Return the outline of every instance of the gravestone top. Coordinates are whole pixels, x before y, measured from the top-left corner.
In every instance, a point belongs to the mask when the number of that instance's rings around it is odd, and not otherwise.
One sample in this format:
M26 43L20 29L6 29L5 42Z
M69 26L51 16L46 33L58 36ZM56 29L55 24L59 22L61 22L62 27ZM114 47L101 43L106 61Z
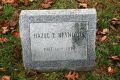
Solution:
M31 15L29 16L36 15L67 15L65 14L69 15L73 15L82 14L82 15L89 14L96 14L96 10L94 9L55 9L53 10L23 10L21 11L21 15L28 15L26 16Z
M62 69L73 70L84 70L82 71L90 70L95 64L95 50L96 22L96 10L94 9L62 9L58 10L57 9L53 10L23 10L21 11L19 23L20 27L20 34L22 46L23 60L25 68L30 69L36 69L44 71L51 70L58 70Z

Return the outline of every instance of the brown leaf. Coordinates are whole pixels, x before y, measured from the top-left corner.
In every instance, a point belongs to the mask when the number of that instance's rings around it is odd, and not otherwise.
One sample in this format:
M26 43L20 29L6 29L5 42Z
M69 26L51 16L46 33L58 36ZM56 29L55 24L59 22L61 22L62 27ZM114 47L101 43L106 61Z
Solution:
M19 15L19 11L15 11L14 10L13 17L17 17L18 19Z
M17 22L16 20L10 20L9 22L9 26L13 27L16 26Z
M65 77L69 80L71 79L74 80L79 78L79 74L75 72L72 73L71 71L67 74L65 74Z
M99 35L101 34L102 30L103 29L97 29L96 34Z
M87 4L85 3L78 3L78 8L87 8Z
M100 40L102 42L104 42L107 38L107 36L103 36Z
M117 35L116 37L119 41L120 39L120 35Z
M9 26L9 21L7 20L1 20L0 23L0 32L4 34L5 34L7 29L10 29L8 28ZM5 33L4 31L5 29Z
M3 76L1 80L10 80L10 76Z
M14 2L14 0L2 0L2 3L8 3L13 4Z
M52 4L53 2L53 0L44 0L43 3L48 4Z
M8 39L5 37L1 37L0 40L0 42L8 42Z
M108 67L108 75L111 76L116 73L116 70L111 67Z
M13 7L17 7L18 6L20 1L18 0L14 0L14 3L12 5Z
M109 59L114 60L120 61L120 56L113 56L109 57Z
M109 31L109 29L105 28L103 29L97 29L97 30L96 34L100 35L104 35L108 33Z
M116 25L120 25L120 23L119 19L115 18L112 18L111 22L110 23L115 26Z
M29 0L24 0L24 5L27 6L29 5Z
M41 6L44 10L45 9L51 8L51 5L49 4L42 3Z
M20 36L19 32L15 31L11 34L15 37L17 38L21 37Z

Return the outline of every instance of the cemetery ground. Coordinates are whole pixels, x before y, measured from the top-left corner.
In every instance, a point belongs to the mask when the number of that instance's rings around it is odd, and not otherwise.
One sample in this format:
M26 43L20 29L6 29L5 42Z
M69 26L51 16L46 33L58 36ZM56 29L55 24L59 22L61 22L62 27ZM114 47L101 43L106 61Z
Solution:
M97 12L97 22L96 41L96 64L93 70L85 72L76 72L78 71L75 72L80 74L79 75L78 79L75 79L76 80L120 80L120 0L90 0L80 3L74 0L58 0L54 1L51 5L44 5L42 1L30 1L29 6L27 3L25 4L24 5L22 0L21 1L19 4L15 5L12 2L0 3L0 80L10 80L9 78L10 76L12 80L66 80L68 79L64 76L70 72L70 71L63 70L54 72L42 72L34 70L25 70L23 66L22 56L22 52L19 34L19 23L18 25L19 15L20 11L26 9L52 9L74 9L79 7L80 8L96 8ZM72 78L74 79L74 76L71 75Z

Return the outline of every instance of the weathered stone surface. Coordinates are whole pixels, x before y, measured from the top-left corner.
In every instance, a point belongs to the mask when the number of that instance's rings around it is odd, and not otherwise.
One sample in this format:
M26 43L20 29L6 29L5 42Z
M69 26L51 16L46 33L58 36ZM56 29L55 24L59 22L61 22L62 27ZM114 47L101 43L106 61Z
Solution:
M20 15L19 26L20 24L20 33L22 46L23 60L25 68L30 69L37 69L42 71L66 69L82 71L91 70L92 68L95 64L95 43L96 33L95 35L96 29L96 13L95 9L63 9L59 10L22 10L22 11Z

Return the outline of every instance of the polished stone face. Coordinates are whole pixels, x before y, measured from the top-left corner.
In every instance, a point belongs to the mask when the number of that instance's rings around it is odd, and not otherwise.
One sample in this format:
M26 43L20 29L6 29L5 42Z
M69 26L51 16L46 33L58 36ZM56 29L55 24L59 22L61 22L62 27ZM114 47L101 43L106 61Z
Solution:
M87 37L86 33L88 25L87 22L64 22L62 23L30 23L30 32L31 44L32 60L35 61L45 61L64 60L68 60L72 59L76 60L83 59L87 59Z
M37 69L42 71L55 70L66 69L82 71L91 70L92 68L95 64L95 51L96 25L96 11L93 9L64 9L60 10L23 10L20 15L19 26L20 24L20 33L22 48L23 59L24 65L26 69Z

